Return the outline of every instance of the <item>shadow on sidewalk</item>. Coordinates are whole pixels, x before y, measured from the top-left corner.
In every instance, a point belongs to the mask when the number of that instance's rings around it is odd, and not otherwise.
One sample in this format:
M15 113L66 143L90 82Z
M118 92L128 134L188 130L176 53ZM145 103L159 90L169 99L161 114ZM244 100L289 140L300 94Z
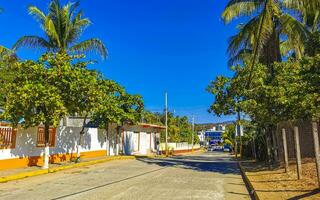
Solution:
M320 193L320 189L317 189L313 190L307 193L293 197L288 199L289 200L297 200L305 198L310 197L312 196Z
M174 156L176 157L168 158L157 159L151 158L139 158L136 160L149 164L158 165L162 167L174 167L193 170L201 172L213 172L223 174L234 174L239 175L241 174L239 170L237 162L231 161L230 162L230 158L225 157L215 158L207 156Z

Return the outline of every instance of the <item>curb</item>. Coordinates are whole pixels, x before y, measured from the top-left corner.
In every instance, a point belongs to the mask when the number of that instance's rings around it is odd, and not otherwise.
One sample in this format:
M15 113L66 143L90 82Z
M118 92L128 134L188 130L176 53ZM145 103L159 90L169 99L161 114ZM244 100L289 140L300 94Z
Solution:
M108 157L103 159L90 161L79 163L69 165L58 167L51 168L47 169L41 169L29 172L25 172L7 176L5 177L0 177L0 183L3 183L11 181L25 178L30 177L41 175L58 172L64 170L81 167L102 163L115 160L125 160L136 159L136 157L134 156L117 156L113 157Z
M260 199L252 184L246 174L240 162L239 161L237 162L242 176L244 180L245 184L247 187L249 191L249 193L252 199L256 200L260 200Z

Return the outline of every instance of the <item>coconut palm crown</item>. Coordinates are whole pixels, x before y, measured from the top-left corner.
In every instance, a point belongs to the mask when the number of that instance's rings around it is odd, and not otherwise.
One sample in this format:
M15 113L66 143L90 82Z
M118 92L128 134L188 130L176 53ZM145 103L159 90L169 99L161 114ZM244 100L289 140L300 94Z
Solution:
M249 20L244 24L239 25L239 32L229 40L228 52L230 57L229 64L233 64L251 56L250 60L255 61L257 58L262 63L269 65L276 61L281 61L281 53L282 56L292 50L299 58L303 53L304 43L307 36L307 31L304 25L293 17L284 11L286 7L282 1L274 0L230 0L222 13L222 17L225 23L229 23L231 21L240 17L249 17Z
M107 56L107 50L105 46L102 41L96 38L89 39L78 43L78 41L82 33L91 23L88 18L83 18L83 10L78 11L79 2L72 3L70 2L63 6L60 4L59 0L52 0L49 5L48 10L48 14L46 14L37 7L35 6L31 6L28 8L29 14L33 16L40 24L41 27L45 34L45 38L43 37L31 35L21 37L16 43L13 47L14 50L17 50L22 47L36 48L45 49L48 51L56 52L59 51L65 51L71 53L85 53L92 52L97 53L101 55L104 60Z

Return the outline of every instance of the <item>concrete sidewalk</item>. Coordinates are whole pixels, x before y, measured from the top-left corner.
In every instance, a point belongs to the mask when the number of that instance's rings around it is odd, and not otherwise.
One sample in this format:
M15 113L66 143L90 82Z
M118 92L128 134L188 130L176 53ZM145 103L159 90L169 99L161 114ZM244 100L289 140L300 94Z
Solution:
M70 161L63 162L59 163L50 164L50 168L48 169L43 169L42 170L40 166L35 166L23 168L12 169L4 170L0 170L0 183L8 182L9 181L16 180L24 178L29 177L45 174L52 173L59 171L73 168L86 166L110 161L115 160L135 159L135 156L110 156L108 157L104 156L102 157L90 158L86 159L82 159L81 162L77 163Z
M153 155L142 156L138 155L134 155L132 156L113 156L105 157L107 156L93 158L81 159L81 162L77 163L70 161L63 162L50 164L50 168L48 169L42 169L41 166L34 166L22 168L4 170L0 170L0 183L16 180L29 177L45 174L52 173L63 170L95 164L110 161L115 160L134 159L138 157L145 157L152 158L156 157L159 158L163 158L166 156L162 155L155 156ZM173 156L178 156L191 154L195 154L203 152L203 150L198 150L196 151L176 154Z
M222 199L232 200L251 199L243 181L237 164L230 155L218 152L207 152L205 153L188 155L165 158L149 158L145 156L138 157L132 160L127 160L104 163L62 171L41 176L9 182L1 185L0 199L12 200L23 199L44 200L49 199L64 200L94 200L98 199L119 200L139 200L143 199L150 200L165 200L169 199L176 200L186 199L203 200L209 199L224 200Z

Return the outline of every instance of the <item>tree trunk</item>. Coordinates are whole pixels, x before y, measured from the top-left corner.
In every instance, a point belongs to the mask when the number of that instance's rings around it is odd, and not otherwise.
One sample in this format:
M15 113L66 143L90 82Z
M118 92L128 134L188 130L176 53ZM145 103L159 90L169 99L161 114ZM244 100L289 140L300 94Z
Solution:
M79 134L79 140L77 146L77 157L75 161L76 162L80 162L81 153L82 143L82 139L85 132L84 131L87 118L87 115L86 115L83 120L82 128Z
M272 160L276 163L278 163L279 160L278 155L278 145L276 135L276 130L274 126L271 127L272 140L273 156L274 159Z
M240 108L238 108L237 111L237 119L236 132L236 136L237 134L239 135L240 143L240 157L242 160L242 142L241 135L240 122L241 118L240 113ZM236 154L236 159L237 157L237 152Z
M320 159L319 144L318 127L318 123L316 122L312 122L313 135L314 143L315 159L317 172L318 184L319 189L320 187Z
M255 139L253 136L252 143L252 152L253 150L252 154L253 152L253 157L255 160L256 162L257 158L255 144Z
M48 169L49 167L49 158L50 154L49 141L49 133L50 135L49 130L50 126L49 123L45 123L45 132L44 130L45 136L45 141L44 156L43 169Z
M237 138L237 132L235 135L235 148L234 146L235 157L237 160L238 156L238 151Z
M271 168L271 159L272 161L271 154L271 150L270 139L269 132L270 134L269 130L270 131L268 128L265 132L266 141L267 153L267 163L269 167L270 170Z
M284 128L282 130L283 146L284 154L285 170L286 174L289 170L289 166L288 157L288 152L287 143L286 132Z
M266 42L262 49L262 53L260 57L260 61L261 63L266 65L269 67L271 67L271 73L273 73L272 66L274 62L281 62L282 58L281 60L280 43L279 34L275 27L274 27L272 33Z
M294 133L295 145L296 155L297 171L298 180L300 180L302 176L302 172L301 159L300 142L299 141L299 131L297 126L295 126L294 129Z
M107 122L105 126L106 134L106 138L107 152L107 156L110 156L110 149L109 134L109 123Z

